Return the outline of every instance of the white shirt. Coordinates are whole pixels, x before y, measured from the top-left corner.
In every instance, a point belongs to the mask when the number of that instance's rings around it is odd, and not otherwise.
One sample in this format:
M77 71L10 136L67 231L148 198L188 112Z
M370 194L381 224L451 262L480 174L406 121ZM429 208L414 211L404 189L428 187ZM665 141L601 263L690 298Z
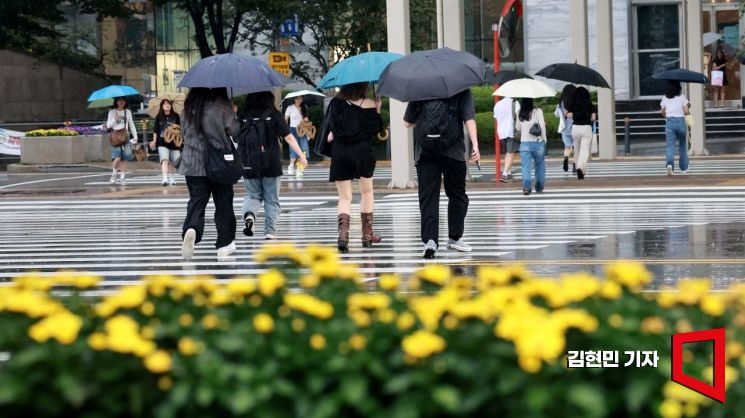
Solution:
M108 114L106 125L106 129L118 130L127 128L129 133L132 135L134 141L138 138L136 127L133 120L132 114L128 108L123 111L120 111L116 109L111 109Z
M518 120L517 128L521 133L521 141L526 142L545 141L547 137L544 116L541 108L535 108L532 113L530 121L522 121ZM529 133L530 129L536 121L538 123L541 129L541 137L534 136Z
M661 109L665 110L666 113L666 117L677 117L681 118L685 117L684 107L688 105L689 103L688 99L684 95L680 95L671 99L666 97L664 97L660 103Z
M301 111L294 104L287 107L285 114L285 119L289 118L290 120L289 126L292 128L296 128L303 119Z
M506 97L500 100L494 105L493 114L494 119L497 121L498 135L500 139L510 138L514 138L515 122L515 118L512 111L513 107L513 99Z

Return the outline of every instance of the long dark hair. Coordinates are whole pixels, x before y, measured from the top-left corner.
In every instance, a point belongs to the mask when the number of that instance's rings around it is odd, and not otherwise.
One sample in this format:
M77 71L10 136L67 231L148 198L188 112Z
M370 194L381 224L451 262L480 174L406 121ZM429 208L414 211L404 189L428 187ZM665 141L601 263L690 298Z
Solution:
M595 112L590 93L585 87L578 87L572 95L571 98L571 106L572 112L585 115L590 115Z
M214 89L206 88L192 88L188 94L184 104L184 117L198 133L203 134L203 119L204 111L207 106L220 101L228 104L229 100L226 88L218 88Z
M718 61L719 61L719 54L721 51L722 57L722 61L726 61L726 56L724 51L722 48L718 48L715 54L715 60Z
M670 99L671 99L682 94L682 87L679 81L673 80L669 80L666 86L665 92L665 96Z
M562 107L566 108L566 104L570 99L572 95L576 90L577 88L575 85L571 84L567 84L563 89L559 97L558 102Z
M367 97L368 87L369 83L365 82L361 82L359 83L355 83L344 85L336 96L336 98L343 100L355 101Z
M124 109L124 110L128 109L129 104L128 101L125 96L122 96L114 98L113 103L112 109L118 109L117 103L119 100L123 100L125 102Z
M521 107L519 113L519 121L527 121L531 120L534 107L533 98L521 98L520 103Z
M268 110L277 110L275 104L275 97L273 93L269 91L261 91L263 92L258 92L247 95L245 101L241 114L246 116L250 115L255 116L261 115Z
M175 110L173 108L173 103L171 100L167 99L163 99L160 104L159 109L159 111L156 117L156 119L164 120L168 118L168 116L171 116L175 114ZM169 115L166 114L164 110L164 105L166 102L171 105L171 109Z

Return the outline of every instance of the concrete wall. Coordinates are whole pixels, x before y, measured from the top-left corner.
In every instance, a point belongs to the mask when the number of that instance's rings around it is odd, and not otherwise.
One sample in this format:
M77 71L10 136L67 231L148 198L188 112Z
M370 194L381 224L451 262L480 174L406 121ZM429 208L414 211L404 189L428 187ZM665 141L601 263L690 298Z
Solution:
M0 120L6 122L34 121L43 122L93 118L97 114L87 108L86 100L90 93L109 84L104 78L39 60L32 57L7 50L0 50Z

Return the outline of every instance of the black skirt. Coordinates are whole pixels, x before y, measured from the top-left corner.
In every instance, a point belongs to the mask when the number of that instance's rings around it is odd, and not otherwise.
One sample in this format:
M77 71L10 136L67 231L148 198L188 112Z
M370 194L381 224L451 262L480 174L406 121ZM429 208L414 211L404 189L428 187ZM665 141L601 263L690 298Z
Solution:
M373 177L376 164L371 145L368 141L362 141L350 144L338 142L333 142L331 149L331 162L329 180L331 182Z

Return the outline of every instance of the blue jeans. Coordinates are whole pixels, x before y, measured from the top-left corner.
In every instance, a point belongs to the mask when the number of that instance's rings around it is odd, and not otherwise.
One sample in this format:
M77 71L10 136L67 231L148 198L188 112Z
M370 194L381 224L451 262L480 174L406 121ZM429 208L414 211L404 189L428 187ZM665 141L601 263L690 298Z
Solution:
M242 211L244 215L249 212L253 213L255 217L261 208L263 202L265 217L264 234L276 234L276 225L281 209L279 199L280 177L261 177L254 179L244 179L244 185L247 191L243 201Z
M687 152L687 128L684 117L669 117L666 121L665 131L666 139L666 166L674 166L675 143L676 139L679 141L679 165L681 171L687 171L689 163Z
M299 136L297 132L296 128L291 128L291 132L296 139L300 148L305 154L306 158L310 156L309 149L309 140L307 136ZM290 147L290 159L296 159L299 157Z
M535 164L535 175L536 179L535 186L535 190L539 192L543 191L545 180L546 169L545 162L545 145L544 141L522 141L520 145L520 150L522 174L523 189L532 190L531 165Z

